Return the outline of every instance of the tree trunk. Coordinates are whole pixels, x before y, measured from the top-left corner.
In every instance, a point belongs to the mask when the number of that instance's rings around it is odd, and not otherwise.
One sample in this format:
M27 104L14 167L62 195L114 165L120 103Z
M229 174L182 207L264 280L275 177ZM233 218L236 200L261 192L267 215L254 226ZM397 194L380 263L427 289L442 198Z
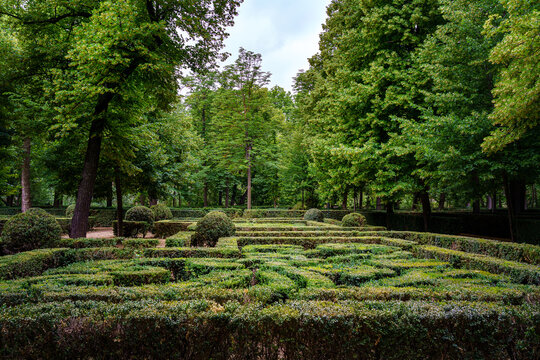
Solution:
M512 206L514 214L515 215L519 214L525 211L526 205L526 186L524 181L520 180L509 180L510 195L510 199L506 200L512 202Z
M55 189L54 194L53 207L56 208L58 208L62 206L62 195L56 190Z
M510 236L511 240L515 242L516 236L517 238L515 223L515 212L513 208L513 201L511 201L512 196L511 192L511 188L509 183L508 176L505 171L503 175L504 187L507 205L508 216Z
M115 185L116 189L117 209L117 235L120 237L124 236L123 229L124 231L123 224L123 204L122 191L119 173L119 169L115 169Z
M302 209L306 208L305 207L305 189L302 189Z
M376 210L382 210L382 201L380 197L377 197L376 200Z
M229 208L230 204L230 194L229 185L229 181L227 178L226 182L225 195L225 208Z
M480 212L480 201L481 200L477 199L473 201L473 214L479 214Z
M251 166L252 168L251 159L251 145L247 145L246 148L247 173L247 208L249 211L252 207L252 196L251 181L252 171Z
M204 183L203 194L203 205L205 208L208 207L208 183L206 182Z
M446 197L446 193L441 193L439 197L439 203L438 210L443 211L445 207Z
M494 192L492 196L492 213L495 213L497 208L497 192Z
M219 191L218 196L218 204L220 207L223 206L223 192L221 191Z
M422 208L424 224L424 231L428 232L430 228L431 212L431 205L428 191L426 190L425 190L421 192L420 196L422 204Z
M7 205L8 207L12 207L14 206L15 196L13 195L9 195L11 196L8 196L6 200L7 200Z
M536 186L534 183L532 186L532 200L531 207L533 208L537 208L538 206L538 200Z
M113 183L111 182L107 189L106 204L107 207L110 208L112 207L113 199L113 191L112 186L113 188Z
M71 229L70 238L85 238L88 228L88 219L99 162L101 149L102 135L106 122L102 114L106 112L109 103L112 99L113 93L107 93L101 96L95 111L95 118L92 122L90 129L83 169L78 191L75 209L71 224Z
M345 189L344 194L343 192L342 206L341 206L343 210L347 210L348 196L348 189Z
M178 197L178 208L181 208L182 206L182 197L180 194Z
M233 206L237 204L237 198L238 192L237 185L235 184L232 189L231 201L231 205Z
M363 209L363 190L360 191L359 205L359 209Z
M149 205L152 206L157 205L158 203L158 199L155 197L150 197L149 201Z
M356 188L354 188L353 193L353 211L356 212L357 210L357 205L358 193Z
M30 179L30 171L31 149L31 139L28 137L26 137L23 142L23 162L21 172L21 184L22 192L21 211L24 212L31 208L31 202Z

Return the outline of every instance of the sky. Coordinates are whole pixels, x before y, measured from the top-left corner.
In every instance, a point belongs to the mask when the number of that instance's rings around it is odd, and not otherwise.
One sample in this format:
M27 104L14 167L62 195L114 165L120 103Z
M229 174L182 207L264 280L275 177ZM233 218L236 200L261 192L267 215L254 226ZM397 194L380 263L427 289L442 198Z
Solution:
M331 0L245 0L239 9L239 14L235 19L235 26L228 29L229 37L225 42L225 51L232 54L227 63L233 62L237 57L239 47L261 54L263 70L272 73L271 86L278 85L289 91L292 89L293 79L301 68L305 70L309 67L307 59L317 53L318 47L319 35L322 31L322 25L326 19L326 8Z

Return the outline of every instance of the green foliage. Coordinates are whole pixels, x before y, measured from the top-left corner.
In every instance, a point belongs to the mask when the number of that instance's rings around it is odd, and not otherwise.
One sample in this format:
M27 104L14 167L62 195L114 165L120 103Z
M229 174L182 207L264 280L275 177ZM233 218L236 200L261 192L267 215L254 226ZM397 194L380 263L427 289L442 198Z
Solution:
M167 238L176 234L182 231L186 231L191 224L193 224L192 222L180 221L176 221L166 220L164 221L156 221L154 224L154 233L156 237L161 238Z
M65 216L68 218L72 218L75 208L75 204L70 204L70 205L66 207L65 212Z
M145 222L151 226L153 225L155 219L154 212L150 208L143 206L136 206L131 208L126 212L125 219L129 221Z
M197 222L196 233L192 236L191 241L193 246L207 246L214 247L216 244L219 238L232 236L235 232L235 226L229 217L224 213L217 211L212 211Z
M148 232L151 228L151 226L148 222L144 221L131 221L123 220L123 235L129 237L136 237L139 235L145 237ZM112 225L113 225L113 232L116 237L118 234L118 222L115 220Z
M366 225L367 223L365 216L361 214L355 213L350 213L352 214L348 214L343 217L341 225L344 227L362 227Z
M51 247L59 240L62 230L60 226L56 221L54 217L41 209L33 208L24 213L18 214L10 218L4 226L2 233L4 251L8 253L14 253L36 249L42 247Z
M153 211L155 221L168 220L172 219L173 217L171 210L165 205L163 204L159 204L151 206L151 210Z
M324 214L318 209L313 208L306 211L303 218L306 220L319 222L323 222L324 220Z

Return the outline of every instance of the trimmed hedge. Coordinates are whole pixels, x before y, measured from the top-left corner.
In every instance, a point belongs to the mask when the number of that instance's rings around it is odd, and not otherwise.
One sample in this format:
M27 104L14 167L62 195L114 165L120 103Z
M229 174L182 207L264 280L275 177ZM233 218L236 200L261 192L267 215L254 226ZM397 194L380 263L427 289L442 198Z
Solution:
M171 211L166 205L162 204L158 204L150 207L154 215L154 221L169 220L173 218L173 216Z
M192 235L191 240L192 244L196 246L207 246L214 247L219 239L219 238L232 236L235 232L235 225L226 214L218 211L213 211L197 222L195 233Z
M126 270L111 272L113 280L115 286L139 286L149 284L157 284L168 283L171 279L171 272L167 270L160 267L155 267L153 268L146 268L138 270Z
M61 239L57 242L55 246L65 248L72 248L76 249L83 248L108 247L113 247L121 244L124 238L117 237L112 239L100 238L88 238L70 239L72 238Z
M6 280L39 275L45 270L59 266L65 263L64 256L68 249L41 249L0 257L0 279Z
M528 264L510 261L494 257L483 255L472 254L460 251L445 249L434 246L423 245L413 247L412 251L415 256L419 256L425 258L433 258L447 261L455 267L462 267L468 269L474 269L487 271L492 273L509 275L515 281L519 283L528 284L540 285L540 267Z
M191 238L192 232L180 232L166 239L166 247L190 247L191 245Z
M362 215L358 213L351 213L344 216L341 223L343 227L361 227L367 224L365 216Z
M243 305L233 302L222 305L209 301L202 300L183 302L140 301L117 304L108 304L100 302L71 302L16 306L3 309L0 324L2 339L1 358L44 358L67 359L84 357L91 358L122 358L257 359L325 359L396 360L439 359L443 353L445 359L508 359L525 360L539 358L537 329L539 314L537 307L492 305L456 302L435 303L419 302L339 302L295 301L267 306L256 303Z
M303 219L309 221L323 222L324 220L324 214L318 209L314 209L316 208L312 209L309 209L309 210L305 212Z
M159 245L159 240L157 239L124 239L122 243L126 249L138 249L151 248L155 247Z
M172 220L164 220L162 221L156 221L154 224L154 233L156 237L161 238L166 238L174 235L182 231L187 231L188 227L195 222L178 221Z
M496 241L494 240L474 238L461 236L413 232L384 231L376 233L365 233L365 235L378 235L404 239L416 242L423 245L430 245L472 253L482 254L507 260L527 263L535 265L540 265L540 246L526 244Z
M223 248L204 248L182 247L175 248L169 247L167 248L156 248L143 250L143 256L153 258L224 258L237 258L241 255L239 249Z

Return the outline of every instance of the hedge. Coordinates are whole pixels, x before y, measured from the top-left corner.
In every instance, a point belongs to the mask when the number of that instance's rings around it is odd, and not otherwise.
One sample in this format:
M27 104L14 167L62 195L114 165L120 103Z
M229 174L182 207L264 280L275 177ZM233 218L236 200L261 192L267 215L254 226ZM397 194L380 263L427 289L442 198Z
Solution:
M175 248L169 247L171 248L156 248L143 250L143 256L153 258L154 257L160 258L164 257L173 258L235 258L240 257L240 252L238 249L220 248L204 248L182 247Z
M194 232L180 232L176 234L167 238L166 241L166 247L190 247L191 245L191 236Z
M124 238L119 237L107 239L108 238L80 238L76 239L66 238L61 239L57 242L56 247L69 248L73 248L77 249L82 248L108 247L113 247L121 244Z
M377 236L344 237L334 237L330 236L316 237L307 237L300 236L296 237L239 237L237 241L239 249L247 245L283 244L295 245L299 245L307 249L314 249L317 245L329 243L356 243L354 242L369 244L381 244L383 241L381 237ZM385 245L397 246L402 245L411 247L414 243L409 241L394 239L384 239Z
M64 256L68 249L60 248L58 249L39 249L31 251L19 253L14 255L8 255L0 257L0 279L6 280L38 275L47 269L59 266L65 263Z
M159 245L159 240L157 239L124 239L122 243L125 248L128 249L138 249L151 248L155 247Z
M512 261L522 262L540 266L540 246L525 244L467 237L461 236L436 234L430 233L409 232L387 231L388 232L366 233L364 235L382 235L380 236L399 238L414 241L420 244L437 246L455 250L486 255Z
M487 271L493 273L509 275L513 280L519 283L528 284L540 285L540 267L533 265L510 261L484 255L472 254L460 251L440 248L435 246L424 245L422 246L415 246L412 251L415 256L419 256L425 258L432 258L439 259L450 262L455 267L461 267L469 269L475 269Z
M15 306L1 309L0 323L2 347L0 353L1 358L115 358L264 359L359 359L363 360L388 359L437 359L444 355L444 359L537 359L539 355L537 324L539 320L538 307L490 305L458 302L433 303L421 302L339 302L295 301L267 306L257 303L242 305L232 301L223 305L209 301L202 300L182 302L141 301L113 304L98 302L70 302Z
M154 223L154 233L156 237L161 238L167 238L176 234L182 231L187 231L188 226L195 222L178 221L172 220L165 220L163 221L158 221Z

